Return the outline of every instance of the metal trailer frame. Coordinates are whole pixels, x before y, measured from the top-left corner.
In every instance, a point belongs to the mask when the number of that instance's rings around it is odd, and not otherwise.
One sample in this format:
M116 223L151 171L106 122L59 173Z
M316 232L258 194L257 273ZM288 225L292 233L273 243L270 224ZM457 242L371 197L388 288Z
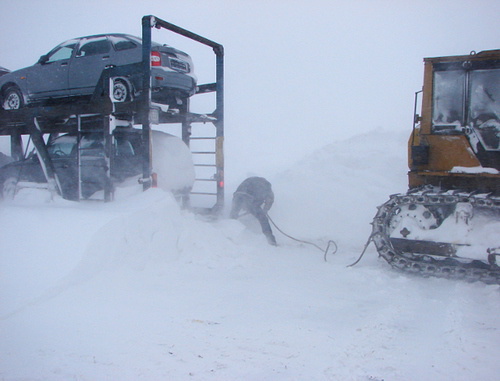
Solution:
M196 123L212 123L215 127L215 152L203 152L215 155L215 175L210 179L196 179L203 181L216 181L216 193L197 193L216 196L216 203L210 208L203 208L202 212L216 213L222 208L224 201L224 160L223 149L224 127L224 50L222 45L151 15L142 17L142 40L143 45L142 62L105 69L102 74L92 98L62 103L46 103L42 105L32 105L20 110L4 110L0 108L0 135L11 135L11 155L18 160L23 158L22 135L30 135L35 146L50 189L61 194L56 175L43 138L43 134L81 132L81 118L90 115L104 117L103 129L104 149L105 156L109 159L111 155L110 119L126 119L142 125L144 148L142 184L145 190L154 185L152 169L151 131L152 117L159 123L180 123L182 127L182 139L189 146L191 139L191 124ZM212 48L216 57L216 82L199 85L195 95L210 92L216 92L216 107L212 115L193 114L189 109L189 102L176 116L153 107L151 102L150 59L152 28L166 29ZM110 92L113 77L142 74L143 89L139 97L131 101L118 103L111 101ZM104 201L112 200L112 189L105 189ZM62 122L58 123L46 122L55 119L63 121L73 119L73 123Z
M216 58L216 83L198 85L197 94L216 92L216 107L213 113L208 116L191 113L188 107L181 112L180 119L182 126L182 139L189 147L191 138L191 124L197 122L204 123L209 122L213 123L216 129L215 155L215 166L216 172L213 179L196 179L200 181L216 181L216 202L210 211L217 212L222 208L224 201L224 160L223 149L224 127L224 49L222 45L199 35L151 15L142 17L143 69L142 67L143 77L142 107L143 112L150 112L151 108L150 68L151 34L152 28L163 28L212 48ZM143 180L145 189L151 185L152 166L151 161L151 148L149 143L144 153ZM151 116L142 115L143 140L151 142ZM169 118L164 119L160 114L158 120L167 122ZM191 194L202 194L208 195L212 193L195 192ZM213 152L193 152L200 154Z

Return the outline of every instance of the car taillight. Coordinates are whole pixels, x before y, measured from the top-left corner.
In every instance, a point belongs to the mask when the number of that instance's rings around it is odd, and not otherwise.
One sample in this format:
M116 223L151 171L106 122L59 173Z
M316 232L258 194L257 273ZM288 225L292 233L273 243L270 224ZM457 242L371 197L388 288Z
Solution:
M154 51L152 51L151 54L151 66L161 66L162 64L161 60L161 56L160 52Z

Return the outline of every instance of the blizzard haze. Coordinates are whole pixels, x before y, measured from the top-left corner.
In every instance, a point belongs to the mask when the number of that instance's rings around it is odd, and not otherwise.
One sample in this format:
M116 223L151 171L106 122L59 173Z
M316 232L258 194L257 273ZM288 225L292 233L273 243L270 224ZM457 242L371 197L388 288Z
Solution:
M376 130L328 145L303 158L288 169L269 177L277 198L270 215L288 233L326 248L327 239L336 240L338 252L326 256L314 247L289 240L275 230L278 247L269 246L254 218L244 217L237 221L222 217L214 222L181 210L170 195L158 188L142 192L138 185L118 189L114 203L78 203L57 199L49 202L47 193L25 190L12 202L0 204L0 301L0 380L11 381L121 380L126 381L229 380L430 381L496 381L499 373L499 286L411 276L394 271L383 260L379 260L372 245L358 266L346 268L358 257L369 234L375 207L385 201L390 193L406 189L404 154L396 149L406 143L406 135ZM367 187L357 186L360 178L370 183Z
M500 3L494 0L462 1L398 1L394 0L370 1L285 0L262 1L128 1L31 1L21 0L17 2L2 1L0 20L4 32L0 42L0 65L12 70L34 64L40 56L61 42L74 37L101 33L120 32L141 36L141 16L151 14L220 43L225 46L225 85L226 139L227 171L269 173L327 143L379 127L409 131L412 122L413 96L422 86L423 57L467 54L472 50L498 49L498 18ZM213 82L213 54L210 49L165 31L153 30L153 39L168 43L191 54L200 83Z
M151 14L213 40L225 46L225 151L226 209L218 219L208 219L181 209L170 193L158 188L144 192L136 182L117 188L114 203L72 202L52 197L44 190L23 189L13 201L0 204L0 381L190 380L445 381L496 381L500 372L500 286L415 277L392 270L370 246L358 266L346 267L357 259L369 235L376 207L407 187L407 141L411 129L414 93L422 86L423 57L453 55L498 48L499 1L278 1L25 1L1 1L0 65L13 70L28 66L59 43L78 36L115 32L141 35L141 16ZM254 219L247 216L237 221L226 218L232 192L247 175L265 176L272 184L277 199L270 212L275 222L287 233L325 248L328 239L337 242L338 250L324 261L322 252L309 245L290 240L275 230L278 247L269 246ZM213 82L214 60L212 51L165 31L154 31L152 37L191 54L200 83ZM0 148L9 149L4 139ZM207 107L202 100L195 107Z

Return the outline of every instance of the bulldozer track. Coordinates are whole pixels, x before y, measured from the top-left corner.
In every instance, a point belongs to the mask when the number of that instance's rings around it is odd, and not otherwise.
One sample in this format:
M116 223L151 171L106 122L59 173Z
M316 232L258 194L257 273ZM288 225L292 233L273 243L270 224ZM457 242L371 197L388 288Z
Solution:
M390 237L390 225L392 220L401 206L411 204L428 206L449 206L459 203L469 203L475 208L486 210L498 216L500 212L500 198L485 194L476 194L453 191L437 191L424 189L401 194L392 195L388 201L379 207L376 215L372 223L373 227L371 238L374 242L379 254L392 266L403 271L421 275L454 279L460 279L468 281L481 281L488 284L500 284L500 268L496 263L496 254L491 254L487 261L454 256L453 252L437 255L433 253L411 252L411 250L406 250L395 244L395 240Z

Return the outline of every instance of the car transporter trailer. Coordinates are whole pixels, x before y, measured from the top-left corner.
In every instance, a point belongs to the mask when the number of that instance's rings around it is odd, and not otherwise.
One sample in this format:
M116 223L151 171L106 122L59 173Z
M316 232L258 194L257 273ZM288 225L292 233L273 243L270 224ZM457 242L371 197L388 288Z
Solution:
M152 171L151 124L181 124L182 139L190 148L192 142L196 140L207 144L210 149L191 150L196 171L196 177L193 191L189 194L210 198L209 205L198 209L202 212L215 213L222 208L224 201L224 157L223 152L224 124L224 50L222 45L153 16L149 15L142 18L142 62L134 64L106 68L102 73L94 93L90 99L72 99L64 102L29 105L19 110L4 110L0 107L0 135L10 136L11 144L11 155L16 161L24 157L22 135L29 136L35 148L47 181L48 189L63 196L44 138L45 134L77 133L80 139L82 133L99 133L103 140L101 158L105 157L109 169L112 146L112 132L115 127L132 123L142 126L143 154L143 168L141 181L144 191L155 185ZM212 48L215 55L216 78L214 83L198 85L195 95L215 92L215 110L210 114L197 114L190 111L190 101L189 97L176 111L151 101L150 60L153 29L165 29ZM128 101L116 102L111 95L114 77L137 75L142 76L142 90L138 96ZM193 126L211 124L216 128L210 133L193 134ZM106 185L104 192L104 201L112 201L113 192L108 169ZM102 123L95 124L87 121L102 118ZM82 149L79 145L77 159L80 167L80 153ZM190 200L184 199L184 204L188 205ZM202 185L211 184L208 190ZM79 176L79 188L81 189L81 177ZM201 185L201 190L197 190L197 184Z

